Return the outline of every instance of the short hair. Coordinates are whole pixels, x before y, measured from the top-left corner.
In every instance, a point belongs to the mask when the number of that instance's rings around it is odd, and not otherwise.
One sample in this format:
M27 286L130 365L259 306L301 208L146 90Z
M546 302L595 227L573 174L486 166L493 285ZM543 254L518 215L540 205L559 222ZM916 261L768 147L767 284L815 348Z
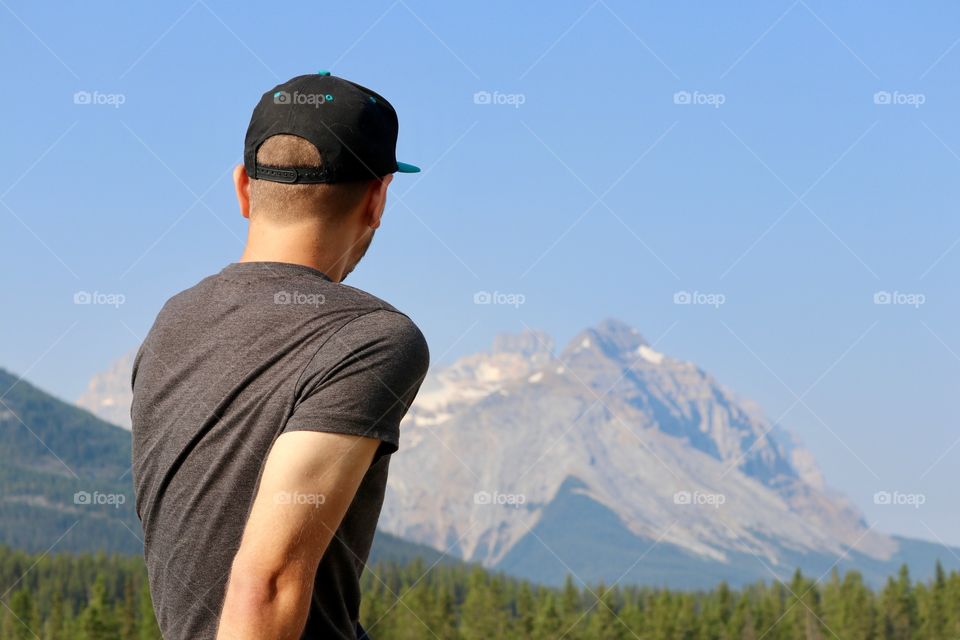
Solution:
M289 184L257 179L250 179L250 219L265 217L275 222L286 223L298 222L308 216L318 216L333 220L342 217L359 205L371 183L372 179L328 184ZM281 134L272 136L262 143L256 154L256 163L268 166L318 169L322 167L322 160L316 147L306 139L291 135Z

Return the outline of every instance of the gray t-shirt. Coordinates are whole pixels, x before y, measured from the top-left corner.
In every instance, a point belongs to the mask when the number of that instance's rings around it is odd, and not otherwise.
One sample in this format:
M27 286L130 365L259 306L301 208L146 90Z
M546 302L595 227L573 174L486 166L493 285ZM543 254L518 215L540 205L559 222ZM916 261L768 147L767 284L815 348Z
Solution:
M143 526L146 563L158 622L166 640L214 639L231 567L259 481L262 466L275 439L285 431L306 430L364 435L383 441L318 569L304 638L355 638L360 606L359 579L370 550L385 491L390 455L399 448L399 426L426 373L430 355L422 333L406 315L364 291L333 282L318 270L285 262L235 263L171 298L164 306L136 356L132 382L133 475L137 512Z

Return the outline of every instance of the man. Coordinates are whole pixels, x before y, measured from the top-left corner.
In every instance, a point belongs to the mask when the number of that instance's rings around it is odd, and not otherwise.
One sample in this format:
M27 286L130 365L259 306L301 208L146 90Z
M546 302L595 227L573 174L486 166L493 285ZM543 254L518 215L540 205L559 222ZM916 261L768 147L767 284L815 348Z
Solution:
M390 455L399 448L399 425L426 374L429 357L426 342L413 321L392 306L360 290L340 284L362 258L380 224L393 172L417 172L418 168L395 161L398 118L388 101L369 89L323 72L291 79L264 94L253 113L245 141L244 162L233 174L240 211L249 221L247 244L240 260L167 300L137 355L132 378L133 476L154 608L165 640L226 640L367 637L359 623L360 578L370 549L384 494Z

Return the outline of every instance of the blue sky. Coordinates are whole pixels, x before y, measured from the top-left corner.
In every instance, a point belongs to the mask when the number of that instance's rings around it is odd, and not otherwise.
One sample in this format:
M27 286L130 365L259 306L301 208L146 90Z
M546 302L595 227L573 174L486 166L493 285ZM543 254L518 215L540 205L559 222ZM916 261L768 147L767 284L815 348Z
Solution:
M635 3L619 0L561 3L449 3L412 1L301 5L290 13L210 0L143 5L117 2L49 3L1 0L0 53L5 58L4 152L0 158L0 266L3 270L0 365L70 400L77 397L91 375L137 344L166 298L239 257L246 228L233 199L229 171L240 158L248 115L262 92L291 76L326 68L388 96L401 117L398 158L423 166L423 174L396 177L383 227L365 261L348 281L397 304L423 327L437 364L486 347L497 332L543 327L562 344L583 328L612 315L635 325L660 351L696 362L800 436L816 455L831 485L850 495L879 529L960 545L960 523L953 488L960 480L956 398L960 387L960 333L955 275L960 264L958 84L960 7L954 3L778 1L726 3ZM873 504L877 490L924 494L921 509ZM522 294L522 306L473 304L477 291ZM120 306L73 304L79 291L123 296ZM681 291L724 302L718 306L674 303ZM889 292L892 304L874 304L879 292Z

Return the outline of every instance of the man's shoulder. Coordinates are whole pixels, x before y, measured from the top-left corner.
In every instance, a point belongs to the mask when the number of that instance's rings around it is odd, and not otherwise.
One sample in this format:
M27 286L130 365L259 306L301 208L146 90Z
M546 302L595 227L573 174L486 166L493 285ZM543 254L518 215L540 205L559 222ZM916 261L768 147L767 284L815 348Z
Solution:
M190 304L201 299L216 281L220 274L211 274L203 278L194 284L170 296L165 302L160 312L176 307Z
M429 359L428 345L424 336L417 324L406 314L384 302L383 306L369 309L359 313L343 325L337 333L339 338L354 344L378 344L395 352L399 355L421 359Z
M327 381L339 377L352 379L351 385L361 389L370 384L372 391L391 390L388 394L394 398L402 397L412 389L418 388L429 368L430 356L428 344L422 332L411 318L392 307L382 307L362 312L354 312L350 318L341 322L338 328L325 338L319 349L314 353L300 378L303 388L312 387L316 381Z
M356 310L356 314L349 322L350 327L343 327L359 331L363 330L382 334L399 342L425 342L423 335L416 323L405 313L386 301L366 291L347 285L339 284L336 288L338 295L342 297L341 301Z
M405 315L390 303L364 290L348 285L338 283L333 285L332 292L338 297L339 301L354 307L362 313L377 311L387 311L402 315Z

